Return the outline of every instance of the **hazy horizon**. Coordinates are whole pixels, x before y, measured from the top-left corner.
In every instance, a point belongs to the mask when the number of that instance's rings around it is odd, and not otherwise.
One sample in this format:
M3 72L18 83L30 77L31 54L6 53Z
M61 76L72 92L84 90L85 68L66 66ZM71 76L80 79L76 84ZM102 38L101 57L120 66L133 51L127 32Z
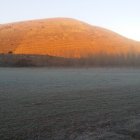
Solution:
M116 1L106 0L108 1L94 0L86 0L88 1L81 0L73 1L75 0L69 1L61 0L57 1L57 0L50 1L48 0L44 1L40 1L28 0L20 1L16 0L10 1L7 0L3 1L0 0L0 10L1 8L0 17L0 24L9 23L13 22L30 20L37 19L49 18L60 17L65 17L77 19L88 23L92 25L100 26L109 29L118 33L128 38L135 40L140 41L140 19L137 18L140 16L140 8L139 10L140 1L136 0L125 0L121 1L121 0Z

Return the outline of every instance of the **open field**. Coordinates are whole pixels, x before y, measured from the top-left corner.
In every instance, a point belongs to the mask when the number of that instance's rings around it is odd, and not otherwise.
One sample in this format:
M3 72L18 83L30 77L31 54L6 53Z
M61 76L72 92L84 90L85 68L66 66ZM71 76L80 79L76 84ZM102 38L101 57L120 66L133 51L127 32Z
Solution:
M80 69L64 68L13 68L0 68L0 140L139 140L140 138L140 69L110 68L100 68L88 69L84 68Z

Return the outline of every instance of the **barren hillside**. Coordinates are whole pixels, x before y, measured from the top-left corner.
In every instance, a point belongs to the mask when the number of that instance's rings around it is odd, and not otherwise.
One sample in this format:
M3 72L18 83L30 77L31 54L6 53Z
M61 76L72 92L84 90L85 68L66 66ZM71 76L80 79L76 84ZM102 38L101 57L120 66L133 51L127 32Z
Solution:
M133 53L140 53L140 43L128 39L109 30L100 27L94 26L88 24L74 19L66 18L53 18L51 19L37 20L21 22L1 25L0 28L0 53L26 54L35 54L44 55L57 56L69 58L78 58L90 56L97 54L117 55L121 54L125 55Z

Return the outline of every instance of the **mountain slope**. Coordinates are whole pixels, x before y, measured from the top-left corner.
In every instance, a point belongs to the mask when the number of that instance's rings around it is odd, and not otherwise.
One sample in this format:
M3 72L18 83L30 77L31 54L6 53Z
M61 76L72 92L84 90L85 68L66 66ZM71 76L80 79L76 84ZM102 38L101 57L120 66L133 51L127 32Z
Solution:
M134 53L136 54L140 52L140 43L130 40L115 33L109 30L95 26L92 26L83 22L74 19L66 18L53 18L51 19L37 20L15 23L7 24L0 26L0 53L9 53L11 52L15 54L33 54L46 55L63 57L70 58L78 58L101 54L114 55L125 55Z

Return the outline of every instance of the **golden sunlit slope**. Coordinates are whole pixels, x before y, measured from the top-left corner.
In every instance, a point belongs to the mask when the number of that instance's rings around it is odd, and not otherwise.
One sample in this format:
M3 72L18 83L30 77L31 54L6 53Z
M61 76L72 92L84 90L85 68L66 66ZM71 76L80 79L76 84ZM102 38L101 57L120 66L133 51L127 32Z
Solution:
M22 22L17 23L7 24L0 26L0 53L6 53L11 52L15 54L32 54L47 55L64 57L68 58L79 57L85 57L90 56L96 54L112 54L110 55L126 54L134 52L135 54L140 52L139 46L140 48L140 43L130 40L115 33L106 29L95 26L92 26L83 22L74 19L66 18L53 18L51 19L37 20Z

